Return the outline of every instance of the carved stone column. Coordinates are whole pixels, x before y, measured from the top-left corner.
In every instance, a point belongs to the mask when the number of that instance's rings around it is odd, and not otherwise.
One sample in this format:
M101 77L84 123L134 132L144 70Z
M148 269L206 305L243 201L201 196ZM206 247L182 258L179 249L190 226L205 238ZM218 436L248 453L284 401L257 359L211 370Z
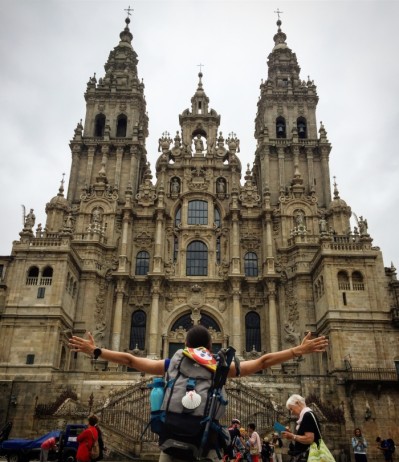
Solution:
M94 158L95 148L94 146L90 146L88 149L88 154L87 158L88 158L87 162L86 171L86 177L85 181L87 185L90 185L92 183L91 178L92 174L93 162Z
M151 307L149 329L149 339L148 358L154 359L158 359L158 347L159 331L158 327L160 323L159 316L159 300L161 284L161 279L153 279L151 293L152 297L151 302Z
M127 270L126 266L127 262L127 251L128 233L130 217L130 212L126 210L125 210L123 214L122 225L122 235L121 252L119 256L119 261L118 272L126 272Z
M161 272L162 252L162 244L164 241L162 230L163 230L163 211L159 210L157 213L156 223L155 240L154 254L153 263L153 273L157 273Z
M279 185L280 191L284 191L286 182L285 177L285 157L284 152L282 148L279 148L278 151L279 174Z
M276 298L276 285L274 281L269 281L265 284L267 284L268 295L269 313L269 330L270 346L271 352L278 351L279 340L278 327L277 317Z
M239 225L238 212L233 211L232 216L232 274L240 274L240 242Z
M118 147L116 151L116 160L115 175L114 182L117 187L119 187L121 175L122 162L123 156L123 149L122 147Z
M241 307L241 299L240 280L231 280L232 288L232 299L233 299L231 316L230 321L230 344L235 348L237 352L237 356L242 357L243 350L242 341L242 330Z
M116 294L116 299L115 306L113 323L112 342L112 349L118 351L120 350L120 346L122 326L122 317L123 301L125 285L125 280L121 279L117 281Z

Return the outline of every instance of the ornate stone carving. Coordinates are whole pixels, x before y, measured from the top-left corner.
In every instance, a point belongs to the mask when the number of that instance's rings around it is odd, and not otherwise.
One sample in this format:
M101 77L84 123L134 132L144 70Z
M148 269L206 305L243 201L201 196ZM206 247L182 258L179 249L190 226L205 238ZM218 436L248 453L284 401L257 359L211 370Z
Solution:
M241 237L241 240L242 248L246 250L258 250L260 247L261 242L260 241L259 237L253 235L247 234L246 234Z
M105 320L105 301L107 290L108 284L105 278L100 279L98 294L96 298L96 304L94 314L94 318L95 326L93 332L93 336L97 345L106 346L102 344L105 336L106 323Z
M166 130L165 132L163 132L162 136L159 140L158 152L161 152L166 153L169 149L172 142L172 138L171 140L170 135Z
M150 249L154 240L153 236L149 233L145 231L141 231L134 239L136 243L138 248L147 250Z
M148 164L146 173L145 174L143 183L139 187L139 191L135 196L137 201L139 205L146 207L154 205L155 201L157 197L156 190L155 186L152 183L152 175Z
M198 307L203 305L205 300L205 296L202 292L202 288L197 284L196 284L191 287L192 294L189 295L187 301L188 305L189 305L194 308L198 308Z

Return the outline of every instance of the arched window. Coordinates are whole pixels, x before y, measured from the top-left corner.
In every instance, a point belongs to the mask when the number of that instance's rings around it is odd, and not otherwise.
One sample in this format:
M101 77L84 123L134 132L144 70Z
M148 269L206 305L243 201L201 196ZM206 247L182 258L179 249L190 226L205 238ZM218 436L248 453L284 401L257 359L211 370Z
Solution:
M245 254L244 259L244 270L245 276L250 277L254 277L258 276L258 261L256 253L252 252L249 252Z
M148 252L146 251L141 251L137 254L136 259L136 265L135 274L138 275L146 275L149 271L149 265L150 257Z
M358 291L363 291L364 289L364 283L362 274L358 271L354 271L352 274L352 284L353 290Z
M191 225L201 224L208 225L208 202L199 200L194 200L189 202L188 207L188 224Z
M46 266L48 267L45 267L42 273L42 276L40 280L40 285L51 285L52 281L53 274L53 270L50 266Z
M204 313L201 313L201 317L199 321L199 324L207 328L208 329L210 328L217 332L221 332L220 326L218 324L215 320L208 315Z
M193 321L190 313L187 313L179 318L179 319L175 321L171 328L171 331L176 331L176 330L181 328L187 331L189 329L193 326Z
M206 245L201 241L193 241L187 246L186 259L186 276L207 276L208 270L208 250Z
M37 285L38 281L39 272L39 268L35 266L34 266L29 269L27 278L26 283L26 285Z
M181 223L181 206L179 206L176 212L175 217L175 226L178 227Z
M338 276L338 286L339 290L350 290L350 283L348 275L345 271L339 271Z
M214 216L215 226L218 228L220 228L221 224L221 221L220 212L217 206L216 208L215 206L214 211Z
M116 137L126 137L127 127L127 118L126 116L122 114L123 115L119 115L117 120Z
M260 319L259 315L255 312L249 312L245 318L246 340L246 351L249 352L254 350L257 351L261 351L260 325Z
M307 126L306 119L303 117L299 117L297 120L297 125L298 137L301 139L306 139L307 137Z
M96 137L100 137L104 136L104 132L106 119L105 115L101 114L98 114L95 119L95 127L94 136Z
M131 328L129 348L131 350L138 348L140 351L145 349L146 325L146 313L141 310L137 310L132 313L131 322Z
M171 332L181 329L187 331L194 325L191 313L187 313L176 320L173 324L171 328ZM207 328L217 332L221 332L221 329L218 323L212 318L208 314L201 312L201 317L199 321L199 324ZM175 352L179 349L184 347L184 343L169 343L169 352L168 356L172 357ZM215 355L222 347L222 344L217 342L212 342L212 351Z
M280 116L276 120L276 137L279 138L286 138L286 123L284 118Z

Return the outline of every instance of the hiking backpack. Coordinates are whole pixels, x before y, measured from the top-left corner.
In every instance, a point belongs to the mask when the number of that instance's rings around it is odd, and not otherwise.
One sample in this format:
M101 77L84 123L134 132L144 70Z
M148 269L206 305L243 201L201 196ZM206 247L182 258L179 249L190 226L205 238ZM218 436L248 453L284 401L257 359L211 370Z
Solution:
M227 428L220 425L219 421L225 414L227 402L223 386L227 375L229 366L225 366L223 383L220 382L220 372L218 375L218 364L213 366L213 370L205 361L200 364L179 349L172 358L165 376L165 385L163 402L160 410L151 412L151 430L159 435L159 444L162 451L171 456L187 461L197 460L212 447L218 451L228 444L230 438ZM205 349L189 349L204 357L211 354ZM215 380L219 381L219 387Z

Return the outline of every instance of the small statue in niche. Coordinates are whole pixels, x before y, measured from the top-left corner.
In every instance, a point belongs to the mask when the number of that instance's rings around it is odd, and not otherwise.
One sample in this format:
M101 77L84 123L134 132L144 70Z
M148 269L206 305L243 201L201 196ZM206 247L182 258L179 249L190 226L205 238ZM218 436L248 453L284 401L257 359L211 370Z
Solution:
M99 208L95 208L92 213L93 221L94 224L99 223L101 223L101 213Z
M298 211L295 216L296 223L297 227L303 227L304 225L304 215L302 211Z
M219 178L217 182L217 193L221 193L222 194L226 192L226 184L224 179L223 178Z
M201 136L200 137L199 133L194 141L195 147L195 151L198 152L203 152L204 148L204 145Z
M328 231L327 225L327 221L325 219L323 215L319 221L319 226L320 234L326 234Z
M171 182L171 193L174 194L178 194L180 191L180 183L178 179L179 178L174 177Z

